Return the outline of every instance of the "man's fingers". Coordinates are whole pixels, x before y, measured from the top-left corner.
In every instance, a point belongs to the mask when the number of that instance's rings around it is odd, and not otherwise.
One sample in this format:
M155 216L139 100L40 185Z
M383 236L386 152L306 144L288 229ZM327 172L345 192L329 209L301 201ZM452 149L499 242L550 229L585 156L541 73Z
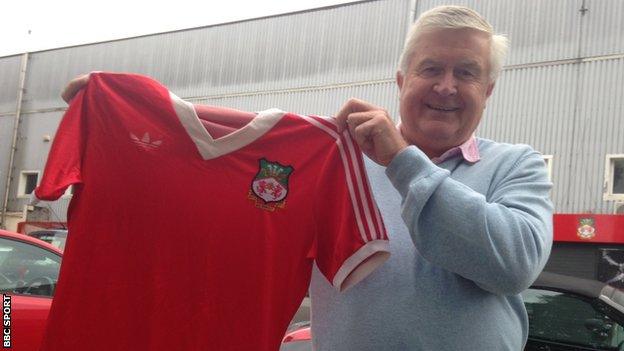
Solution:
M362 124L374 118L374 110L369 112L354 112L349 114L346 119L346 125L348 128L351 135L355 138L356 134L355 129Z
M338 112L335 117L338 129L338 132L341 133L347 126L347 120L350 113L352 113L352 109L351 102L354 99L350 99L344 104Z
M347 118L349 130L352 136L363 152L373 160L378 163L385 166L391 161L398 152L408 145L403 139L390 119L385 111L381 110L372 111L351 113Z
M363 112L370 111L380 110L382 109L365 101L355 98L351 98L343 105L339 111L336 116L336 122L338 126L338 131L341 132L345 129L347 125L347 121L353 113Z
M370 120L360 124L356 126L351 130L351 134L356 141L358 145L363 146L368 143L370 143L374 136L377 131L375 130L376 124Z
M79 90L83 88L88 82L90 74L84 74L72 79L64 89L61 94L62 99L69 104L73 97L77 94Z
M408 146L396 129L395 125L385 110L361 100L355 99L350 99L342 108L336 117L339 128L341 131L348 126L349 132L363 152L374 161L381 165L386 166L394 157L398 152Z

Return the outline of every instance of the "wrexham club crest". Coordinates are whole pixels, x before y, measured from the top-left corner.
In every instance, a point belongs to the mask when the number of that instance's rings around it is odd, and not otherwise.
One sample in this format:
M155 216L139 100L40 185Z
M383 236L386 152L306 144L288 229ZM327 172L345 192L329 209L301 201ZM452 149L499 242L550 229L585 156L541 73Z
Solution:
M580 220L579 218L579 223L577 229L577 235L580 239L589 240L595 237L596 233L595 226L595 222L593 218L581 218Z
M268 210L273 211L277 208L284 208L285 202L288 192L288 187L289 177L294 170L292 166L284 166L277 162L272 162L263 158L259 160L259 170L252 182L251 188L248 194L248 198L255 202L256 206Z

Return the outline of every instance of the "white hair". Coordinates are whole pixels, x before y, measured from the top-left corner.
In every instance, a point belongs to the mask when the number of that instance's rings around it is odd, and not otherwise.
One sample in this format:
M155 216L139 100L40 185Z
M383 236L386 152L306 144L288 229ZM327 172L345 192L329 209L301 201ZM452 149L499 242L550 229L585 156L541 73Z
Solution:
M508 50L508 39L503 35L495 34L492 26L479 14L475 11L466 7L445 5L436 7L421 14L409 31L399 61L399 71L403 74L407 71L411 58L415 51L418 38L421 34L435 30L442 29L460 29L467 28L477 30L488 34L490 38L490 81L493 82L497 79L502 68L504 60Z

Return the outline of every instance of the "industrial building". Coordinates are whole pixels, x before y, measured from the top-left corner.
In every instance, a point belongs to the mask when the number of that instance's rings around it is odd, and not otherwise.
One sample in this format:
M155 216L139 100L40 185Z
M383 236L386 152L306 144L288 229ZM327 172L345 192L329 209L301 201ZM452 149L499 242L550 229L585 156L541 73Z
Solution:
M471 7L486 17L498 31L510 37L511 50L476 135L511 143L527 143L544 154L553 184L552 198L555 205L556 245L549 268L591 278L599 277L601 255L609 249L614 257L624 241L624 216L615 215L624 212L624 29L624 2L620 0L478 0L466 1L412 0L378 0L357 2L299 12L164 33L9 56L0 58L0 195L3 226L15 231L19 222L63 222L71 196L71 189L59 200L30 215L27 206L29 194L39 181L58 124L67 106L60 98L60 92L69 80L80 74L94 70L139 73L154 77L183 99L196 103L219 105L248 110L263 110L270 107L306 114L333 115L349 97L358 97L384 107L394 116L398 116L398 91L395 80L398 59L408 27L420 13L438 5L451 3Z

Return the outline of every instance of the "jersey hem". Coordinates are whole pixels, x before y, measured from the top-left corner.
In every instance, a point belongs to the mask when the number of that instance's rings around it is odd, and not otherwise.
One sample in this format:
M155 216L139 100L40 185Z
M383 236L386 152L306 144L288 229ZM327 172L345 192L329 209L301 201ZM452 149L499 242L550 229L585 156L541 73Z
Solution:
M332 284L336 289L342 292L355 285L365 278L387 260L390 255L388 240L376 240L368 242L347 259L340 268L334 277Z

